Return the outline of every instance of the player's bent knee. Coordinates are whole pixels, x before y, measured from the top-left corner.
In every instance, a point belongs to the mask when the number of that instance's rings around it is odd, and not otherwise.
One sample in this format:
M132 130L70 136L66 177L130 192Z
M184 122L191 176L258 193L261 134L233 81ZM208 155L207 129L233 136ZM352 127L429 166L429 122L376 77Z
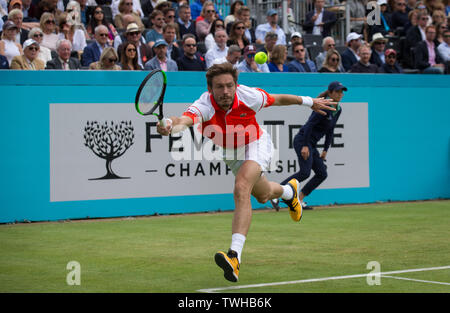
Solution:
M263 204L269 201L270 200L268 195L262 195L264 196L259 195L254 197L256 198L256 199L259 203Z

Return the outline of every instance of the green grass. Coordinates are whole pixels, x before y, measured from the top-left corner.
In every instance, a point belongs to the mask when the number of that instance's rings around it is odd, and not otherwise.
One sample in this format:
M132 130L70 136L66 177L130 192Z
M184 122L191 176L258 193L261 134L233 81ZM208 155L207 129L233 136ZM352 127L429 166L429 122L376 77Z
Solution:
M244 249L239 282L235 285L224 280L222 272L215 264L213 258L216 251L229 249L232 213L182 215L128 219L98 220L7 225L0 225L0 292L193 292L202 289L369 273L366 266L369 261L379 261L382 272L450 265L450 201L417 202L328 207L305 212L301 223L292 222L286 209L279 212L262 210L254 211L251 228ZM242 292L450 292L450 286L385 278L381 278L380 286L368 286L364 277L348 279L236 290ZM393 276L450 283L450 269L444 270L398 274ZM81 286L66 285L67 263L73 260L81 264Z

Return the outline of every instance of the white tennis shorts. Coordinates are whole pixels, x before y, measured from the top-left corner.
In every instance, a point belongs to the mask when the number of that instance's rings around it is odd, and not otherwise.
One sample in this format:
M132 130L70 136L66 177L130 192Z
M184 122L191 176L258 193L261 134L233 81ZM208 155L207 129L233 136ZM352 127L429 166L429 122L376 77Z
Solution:
M259 139L248 144L244 146L234 149L223 149L223 159L224 161L232 171L235 176L245 160L252 160L256 162L261 166L261 172L268 171L273 167L272 163L274 148L270 135L264 130L262 130L262 133Z

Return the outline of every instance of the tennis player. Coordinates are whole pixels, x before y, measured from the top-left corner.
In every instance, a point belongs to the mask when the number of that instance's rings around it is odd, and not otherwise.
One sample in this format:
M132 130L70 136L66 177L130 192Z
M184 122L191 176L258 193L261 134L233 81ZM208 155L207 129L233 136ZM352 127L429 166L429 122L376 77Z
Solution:
M299 195L299 199L303 210L314 209L308 205L302 200L307 196L321 184L327 177L327 168L325 164L327 153L333 138L334 130L337 122L341 114L342 110L339 104L343 97L343 92L348 90L340 81L334 81L329 84L328 89L319 95L319 97L330 97L335 103L335 111L328 111L326 115L317 114L316 112L312 112L308 120L294 138L293 144L297 155L300 168L300 171L284 180L281 184L283 184L294 179L301 182L309 178L312 170L315 174L303 187ZM317 143L325 136L324 150L320 153L317 148ZM271 202L275 209L279 210L277 199L273 199Z
M275 182L271 182L262 174L269 169L274 148L269 134L258 125L255 116L258 111L269 106L302 105L307 105L320 114L326 115L325 110L333 110L333 100L281 94L270 94L260 88L253 88L237 84L238 73L230 63L214 64L206 73L208 92L203 93L180 117L171 117L166 120L167 126L163 127L158 123L157 131L162 135L167 135L182 131L188 127L199 124L199 128L203 135L222 147L225 162L230 168L235 176L234 196L235 208L232 223L232 231L231 246L227 253L220 251L215 254L215 263L223 269L225 278L230 281L237 282L240 268L242 251L250 225L252 216L251 199L251 194L261 203L265 203L271 199L282 198L288 206L291 218L298 223L302 216L302 209L298 197L300 184L297 180L293 179L283 186Z

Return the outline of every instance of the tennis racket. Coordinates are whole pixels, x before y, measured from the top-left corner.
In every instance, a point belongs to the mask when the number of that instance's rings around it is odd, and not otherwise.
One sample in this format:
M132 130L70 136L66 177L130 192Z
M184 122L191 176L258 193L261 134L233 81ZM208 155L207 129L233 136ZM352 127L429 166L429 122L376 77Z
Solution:
M164 118L163 113L163 101L166 88L166 74L162 71L158 69L155 69L147 75L140 85L136 94L135 103L135 107L138 113L144 115L155 115L159 120L161 126L165 128L167 119ZM154 112L159 108L159 114Z

